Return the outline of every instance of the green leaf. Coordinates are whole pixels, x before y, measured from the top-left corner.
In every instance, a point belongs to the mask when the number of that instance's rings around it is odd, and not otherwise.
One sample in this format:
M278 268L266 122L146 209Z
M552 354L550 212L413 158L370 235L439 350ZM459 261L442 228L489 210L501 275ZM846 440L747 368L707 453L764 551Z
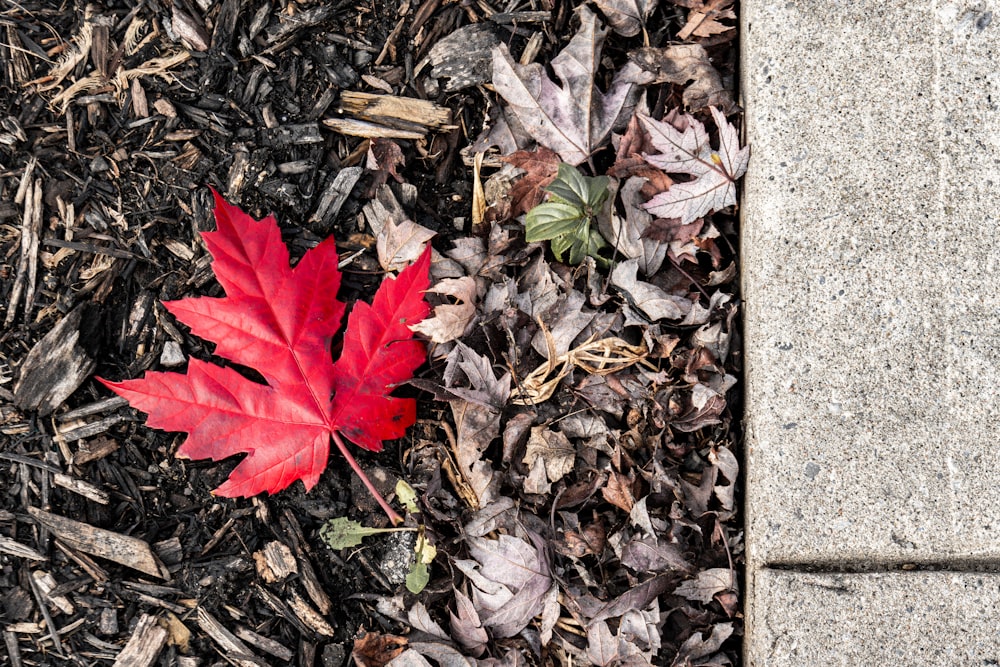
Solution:
M556 178L544 189L568 204L583 210L587 205L589 196L588 180L573 166L560 162L558 166L558 172Z
M419 508L416 502L418 497L416 491L403 479L398 480L395 488L395 492L398 500L406 509L408 513L415 514L420 512Z
M427 585L429 581L429 570L428 565L418 558L412 565L406 577L405 582L407 589L414 594L419 594Z
M557 178L545 188L555 198L584 211L588 208L595 212L607 197L610 180L607 176L591 177L585 177L576 168L564 163L559 163Z
M526 217L526 238L528 242L551 240L558 236L573 232L584 218L584 212L579 208L566 203L550 201L539 205L530 210Z
M351 520L345 517L339 517L328 520L320 529L320 537L333 549L337 550L354 546L360 545L364 537L385 532L396 532L396 529L390 529L366 527L356 521Z

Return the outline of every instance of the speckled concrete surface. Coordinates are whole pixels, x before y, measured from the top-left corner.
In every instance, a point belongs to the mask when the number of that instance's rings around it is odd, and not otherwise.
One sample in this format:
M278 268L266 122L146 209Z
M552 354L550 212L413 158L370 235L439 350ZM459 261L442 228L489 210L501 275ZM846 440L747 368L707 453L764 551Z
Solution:
M940 561L952 557L1000 557L997 519L1000 514L1000 405L1000 280L995 276L1000 249L1000 1L969 3L854 0L850 2L746 0L743 4L743 84L751 162L744 193L744 293L746 305L748 546L758 563L858 561L901 562Z
M747 667L837 667L880 666L907 667L985 666L1000 664L1000 644L997 637L997 619L1000 615L1000 574L979 574L944 572L903 572L872 574L815 574L764 569L756 573L755 595L766 598L771 606L780 608L782 613L769 613L763 618L750 618L755 631L747 637Z
M746 373L747 661L749 665L1000 665L999 575L906 574L810 575L761 568L846 565L890 569L906 562L974 568L1000 563L1000 276L1000 0L849 0L745 0L741 3L742 85L751 162L745 185L743 239Z

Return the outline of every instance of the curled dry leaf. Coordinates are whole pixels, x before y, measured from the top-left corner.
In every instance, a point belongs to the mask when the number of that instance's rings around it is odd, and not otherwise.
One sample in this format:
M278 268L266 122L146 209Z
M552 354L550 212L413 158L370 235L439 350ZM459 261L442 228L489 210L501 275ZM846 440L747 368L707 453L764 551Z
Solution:
M511 402L520 405L531 405L546 401L552 396L561 381L569 374L573 367L577 367L592 375L606 375L617 372L642 361L649 355L644 345L632 345L620 338L612 337L588 341L561 355L556 353L554 340L549 332L541 325L545 333L549 348L548 360L524 378L511 392Z
M429 241L436 233L408 219L396 224L392 218L387 218L377 238L377 251L379 262L383 269L390 272L399 271L420 256Z
M667 83L682 85L688 82L693 82L684 90L682 98L688 112L694 112L710 106L717 107L727 116L737 109L731 92L723 85L720 74L712 65L705 48L699 44L676 44L661 48L647 47L639 49L629 54L630 59L654 77L650 84Z
M423 334L436 343L446 343L460 338L476 315L476 301L477 291L475 278L466 277L444 279L429 289L427 293L451 296L459 301L455 304L441 304L434 307L432 316L411 327L412 331Z
M507 103L509 111L520 120L526 130L538 143L555 151L563 161L575 166L585 161L604 144L621 118L627 118L634 107L638 92L635 84L641 71L634 63L629 63L615 75L607 91L602 93L597 87L595 80L603 43L608 31L598 29L596 16L584 5L577 10L582 26L565 49L551 61L551 67L563 85L552 82L541 64L519 65L503 44L494 49L494 87Z
M367 192L368 197L374 196L379 187L385 184L390 176L400 183L404 181L396 169L401 166L405 166L405 160L401 149L397 143L391 139L383 138L374 138L370 140L366 160L366 168L375 174Z

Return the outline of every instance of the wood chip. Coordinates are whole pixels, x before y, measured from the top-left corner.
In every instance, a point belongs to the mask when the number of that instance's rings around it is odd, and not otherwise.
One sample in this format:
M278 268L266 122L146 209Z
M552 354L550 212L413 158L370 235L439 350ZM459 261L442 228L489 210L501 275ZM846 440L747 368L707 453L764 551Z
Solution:
M217 644L228 661L241 667L259 667L267 664L261 660L237 637L230 632L216 619L210 613L199 607L196 613L197 621L202 630Z
M25 189L20 244L21 252L15 279L8 301L4 327L8 329L13 322L23 294L25 302L24 310L25 320L29 320L35 296L38 262L38 246L43 214L42 193L42 179L31 180L27 172L33 168L34 163L30 163L26 169L26 175L22 181L22 187L28 183ZM21 196L21 188L19 188L15 201Z
M49 415L58 407L93 373L95 363L79 344L81 320L86 306L82 305L75 308L44 336L29 352L22 365L19 378L14 390L16 405L25 410L37 410L41 416Z
M48 560L46 556L40 553L36 550L4 536L0 536L0 552L6 553L18 557L33 560Z
M75 606L63 595L52 594L53 590L57 587L56 581L52 574L41 570L30 572L36 586L43 597L56 609L64 614L71 615L75 613Z
M236 632L237 636L245 641L285 662L290 662L294 657L293 651L276 641L258 634L247 628L238 628Z
M116 533L57 515L33 507L29 507L28 512L32 517L68 545L83 552L130 567L146 574L163 579L170 579L170 575L164 564L155 556L146 542L137 538Z
M53 481L55 485L90 499L98 503L105 505L109 503L110 496L108 492L80 479L61 473L56 473L53 477Z
M266 583L282 582L293 574L298 572L296 560L290 548L280 541L272 541L265 545L264 549L254 553L253 558L256 564L257 572Z
M166 642L168 635L167 630L160 626L156 618L144 613L140 618L132 635L128 642L118 655L113 667L147 667L155 663Z
M342 95L337 112L343 114L346 118L326 119L323 123L338 132L352 136L387 138L420 139L429 131L448 131L456 128L451 123L451 110L426 100L405 97L345 91Z
M335 636L335 629L297 592L293 590L288 600L288 604L300 621L318 634L330 637Z

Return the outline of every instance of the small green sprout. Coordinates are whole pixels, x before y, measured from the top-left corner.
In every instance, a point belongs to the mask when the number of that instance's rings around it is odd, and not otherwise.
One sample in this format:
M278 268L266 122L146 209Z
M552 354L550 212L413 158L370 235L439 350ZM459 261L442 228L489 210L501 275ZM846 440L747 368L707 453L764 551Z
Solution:
M378 534L396 532L417 532L417 538L414 550L414 557L406 578L406 586L411 593L418 594L426 587L430 577L429 565L433 562L437 552L425 535L425 528L423 524L413 527L373 528L364 526L359 522L343 517L337 517L327 521L320 529L320 536L331 549L338 550L360 545L364 537ZM397 498L406 508L409 515L419 514L416 491L403 480L399 480L395 489Z
M544 189L551 195L547 201L532 208L526 215L526 240L530 242L549 240L556 259L562 262L565 253L569 251L568 263L579 264L588 254L604 264L604 260L597 252L607 244L593 224L609 194L609 180L607 176L585 177L574 167L565 163L559 163L557 178Z

